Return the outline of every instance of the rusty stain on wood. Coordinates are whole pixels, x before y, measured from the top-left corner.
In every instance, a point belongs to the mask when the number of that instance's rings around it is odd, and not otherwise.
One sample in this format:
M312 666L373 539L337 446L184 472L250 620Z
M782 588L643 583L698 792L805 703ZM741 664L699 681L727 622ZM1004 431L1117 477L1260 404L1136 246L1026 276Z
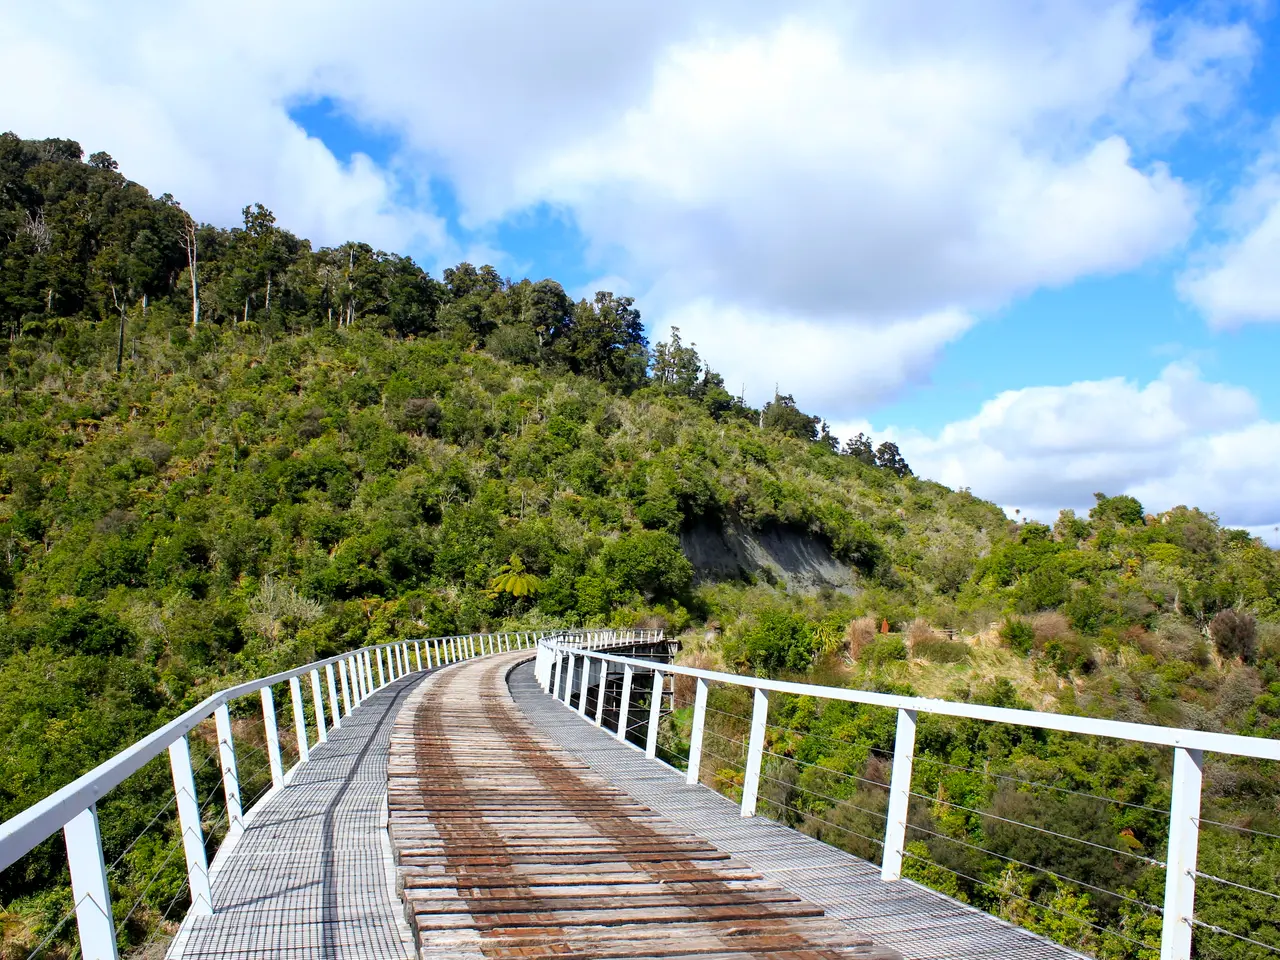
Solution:
M391 735L388 794L389 828L407 915L422 957L727 958L761 957L818 960L855 957L882 960L901 956L823 915L823 911L637 802L535 730L512 701L505 682L508 668L528 655L517 653L464 662L430 675L405 703Z

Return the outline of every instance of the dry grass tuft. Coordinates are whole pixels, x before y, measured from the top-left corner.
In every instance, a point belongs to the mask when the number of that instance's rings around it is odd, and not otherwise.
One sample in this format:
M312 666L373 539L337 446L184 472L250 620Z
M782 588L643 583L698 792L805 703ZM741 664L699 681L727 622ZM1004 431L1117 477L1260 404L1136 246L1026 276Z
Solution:
M877 627L875 619L871 617L861 617L850 622L845 631L844 644L849 657L854 660L859 659L864 649L876 640L877 633Z

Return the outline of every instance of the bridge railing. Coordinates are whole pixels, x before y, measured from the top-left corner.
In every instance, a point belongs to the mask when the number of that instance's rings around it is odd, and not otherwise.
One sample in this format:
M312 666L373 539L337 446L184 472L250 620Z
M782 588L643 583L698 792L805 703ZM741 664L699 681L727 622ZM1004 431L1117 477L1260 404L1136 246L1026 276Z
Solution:
M1124 942L1129 956L1148 957L1158 948L1161 960L1189 960L1195 930L1224 937L1253 954L1233 952L1231 956L1280 954L1280 941L1267 943L1198 919L1195 910L1197 878L1228 885L1237 896L1256 895L1280 908L1280 878L1267 878L1264 889L1199 872L1198 855L1201 825L1241 830L1265 838L1273 835L1202 818L1201 799L1206 753L1271 761L1280 760L1280 740L1090 718L742 676L622 656L580 639L569 644L554 636L539 640L535 672L543 690L606 730L605 716L612 713L614 735L625 744L636 727L646 726L644 751L651 760L659 754L659 730L668 678L678 678L693 687L686 779L689 784L700 783L704 757L716 757L703 742L715 736L708 726L708 700L712 684L736 687L750 693L751 716L733 717L744 726L745 741L722 737L740 760L720 759L741 773L740 816L754 816L760 799L766 761L790 760L766 750L766 729L781 729L768 724L771 693L881 707L896 713L895 749L879 763L889 766L887 781L854 777L873 789L882 788L887 800L876 809L854 807L884 824L880 836L865 835L826 821L819 822L879 846L882 881L902 880L904 859L913 857L907 842L908 829L930 835L931 831L909 821L913 801L946 802L912 791L918 717L924 714L1133 742L1173 750L1170 807L1155 812L1168 816L1168 845L1163 861L1065 834L1055 828L1005 822L1135 858L1165 871L1162 905L1146 904L1132 896L1084 883L1004 855L1008 863L1123 899L1160 915L1160 944L1098 927L1078 915L1062 914ZM634 723L628 715L633 702L648 691L648 716ZM1000 854L955 841L986 854ZM613 710L605 703L614 689ZM1053 913L1054 907L1028 900ZM982 810L959 809L985 817Z
M73 905L31 955L36 957L75 916L80 953L87 960L116 960L121 929L140 904L135 903L116 920L97 807L112 790L167 752L173 785L169 799L144 830L176 812L186 864L186 891L192 914L210 914L216 909L210 883L219 858L230 853L258 806L286 784L315 747L378 690L407 674L470 658L513 649L530 648L549 635L544 632L512 632L407 640L365 647L219 691L186 712L0 826L0 871L10 867L60 830L64 834ZM263 771L270 770L270 785L245 802L231 707L238 699L257 696L261 706ZM221 772L221 797L199 798L189 739L194 730L212 717ZM208 859L205 813L216 798L225 810L217 829L226 829L213 864ZM556 632L557 643L608 646L617 638L612 631ZM287 684L294 729L282 737L278 724L275 688ZM167 864L166 860L138 899L145 897ZM285 761L297 759L288 770ZM139 841L135 836L126 853Z

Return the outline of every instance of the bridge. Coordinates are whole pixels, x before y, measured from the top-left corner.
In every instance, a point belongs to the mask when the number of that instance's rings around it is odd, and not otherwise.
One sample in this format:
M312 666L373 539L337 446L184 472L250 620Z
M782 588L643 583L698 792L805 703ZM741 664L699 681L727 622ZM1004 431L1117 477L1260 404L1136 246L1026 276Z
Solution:
M649 630L478 635L410 641L365 648L222 691L0 827L0 870L60 831L64 839L74 905L30 956L64 956L68 939L85 959L117 958L129 919L141 903L112 903L113 878L101 835L97 806L110 791L166 753L175 788L152 824L169 815L180 831L186 878L146 943L125 943L125 955L195 960L222 958L664 957L909 958L1073 958L1080 954L906 878L912 776L917 720L922 713L1142 742L1173 751L1173 777L1164 883L1159 942L1133 940L1138 949L1172 960L1191 957L1197 931L1209 931L1264 952L1273 948L1244 934L1207 926L1195 913L1196 880L1212 880L1196 868L1205 752L1280 760L1277 741L735 676L675 665L673 644ZM778 756L769 750L770 696L793 695L871 705L896 713L896 735L882 823L876 864L763 816ZM738 752L714 731L711 687L741 688L752 704ZM664 719L674 708L689 721L688 755L672 766L661 742ZM213 782L191 754L215 742L219 774ZM249 759L259 755L268 780L247 798ZM718 793L714 771L737 763L741 781Z

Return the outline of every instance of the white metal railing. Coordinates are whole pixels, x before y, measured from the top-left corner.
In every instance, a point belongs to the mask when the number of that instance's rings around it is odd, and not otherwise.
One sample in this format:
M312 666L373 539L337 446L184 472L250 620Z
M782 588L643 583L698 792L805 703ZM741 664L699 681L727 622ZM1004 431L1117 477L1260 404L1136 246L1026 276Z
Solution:
M243 809L229 703L256 693L260 696L271 785L258 804L281 788L297 768L284 769L272 687L288 683L300 764L308 761L313 744L306 727L305 692L309 690L315 725L315 746L326 741L329 733L379 689L409 673L493 653L532 647L548 633L514 632L408 640L366 647L222 690L46 798L0 825L0 871L10 866L60 829L64 834L81 955L87 960L116 960L117 929L113 913L96 805L113 789L164 752L168 752L185 858L191 913L208 914L214 911L204 833L187 735L211 715L215 721L228 831L217 854L227 854L244 831L251 809ZM620 636L612 631L556 632L560 644L609 645ZM629 636L648 636L650 632L633 632Z
M1265 760L1280 760L1280 740L1055 714L735 675L605 653L606 643L593 644L582 638L570 644L556 636L539 639L535 672L542 689L574 710L573 697L578 696L576 712L586 718L592 663L598 663L599 677L594 724L602 727L608 663L623 668L615 737L627 743L629 706L637 672L652 674L645 754L656 759L662 694L666 676L683 676L696 679L686 782L699 783L709 686L713 682L751 689L753 693L740 811L742 817L755 816L759 793L770 692L885 707L897 711L897 722L881 863L881 879L890 882L902 879L917 720L920 713L1116 739L1173 748L1173 768L1160 951L1161 960L1189 960L1193 931L1198 926L1279 952L1278 948L1202 923L1194 917L1197 872L1204 753L1208 752Z

